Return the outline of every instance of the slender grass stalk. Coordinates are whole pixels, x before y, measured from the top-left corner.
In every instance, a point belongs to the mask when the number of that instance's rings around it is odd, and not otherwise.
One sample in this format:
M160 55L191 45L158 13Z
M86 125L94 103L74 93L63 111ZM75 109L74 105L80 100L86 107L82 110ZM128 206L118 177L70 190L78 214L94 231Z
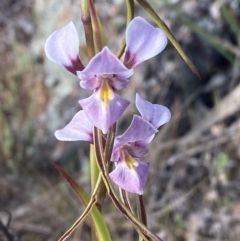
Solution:
M101 182L101 176L100 174L97 183L93 192L90 200L84 211L80 217L78 219L71 227L71 228L66 231L58 241L64 241L68 239L71 235L79 226L85 219L87 216L91 211L97 201L97 194L99 187L99 186Z
M99 171L96 160L95 155L94 147L91 143L90 146L90 163L91 179L91 190L93 191L95 188L97 181L98 181Z
M195 23L188 17L184 14L180 14L179 16L182 22L186 24L191 30L200 36L201 36L214 46L218 51L220 47L223 50L228 51L237 56L240 57L240 49L236 46L233 45L225 40L222 39L208 32L199 26Z
M166 35L176 49L183 59L187 64L194 74L195 73L198 77L200 80L200 75L198 71L192 62L187 56L182 48L176 39L173 35L168 27L165 23L158 15L151 6L146 0L136 0L144 9L150 16L158 26Z
M119 189L120 195L123 202L129 209L134 215L134 211L129 200L129 199L128 195L126 191L120 188Z
M221 10L222 14L228 23L231 28L231 29L235 34L236 36L240 36L240 25L238 23L236 18L232 13L227 7L226 4L224 4L221 6Z
M128 25L134 17L135 8L134 1L135 0L126 0L127 16L127 24L125 25ZM117 55L118 59L119 57L120 59L123 54L126 46L126 41L125 37L123 37L120 47L118 51Z

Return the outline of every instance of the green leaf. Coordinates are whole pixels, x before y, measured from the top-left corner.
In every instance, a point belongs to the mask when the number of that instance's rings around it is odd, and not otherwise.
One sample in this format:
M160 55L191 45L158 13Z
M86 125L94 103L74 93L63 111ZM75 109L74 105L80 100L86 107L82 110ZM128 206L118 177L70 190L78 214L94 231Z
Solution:
M90 163L91 179L91 187L92 191L93 191L96 185L98 178L100 172L99 171L95 156L94 146L91 143L90 148Z
M111 241L111 238L107 227L105 222L96 206L93 206L90 212L90 216L93 222L95 231L99 241ZM91 198L89 196L79 184L62 168L59 166L55 164L54 165L54 166L58 171L70 185L84 206L88 206L88 205L91 200Z
M176 49L183 59L187 64L194 74L195 73L198 77L200 80L200 76L198 71L194 65L191 61L187 56L182 48L176 39L173 35L168 27L165 23L158 15L151 6L146 0L137 0L137 1L144 9L150 16L158 26L166 35Z

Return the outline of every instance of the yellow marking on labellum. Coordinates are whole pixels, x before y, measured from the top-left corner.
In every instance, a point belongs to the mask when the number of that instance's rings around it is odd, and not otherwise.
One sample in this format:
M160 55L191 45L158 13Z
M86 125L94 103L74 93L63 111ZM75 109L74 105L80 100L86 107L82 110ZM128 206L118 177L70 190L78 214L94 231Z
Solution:
M108 76L106 79L105 75L102 79L102 83L100 89L100 98L102 101L105 109L106 111L110 101L114 98L114 94L112 89L111 88L108 83Z
M140 164L126 151L124 151L124 160L127 165L130 169L134 169Z

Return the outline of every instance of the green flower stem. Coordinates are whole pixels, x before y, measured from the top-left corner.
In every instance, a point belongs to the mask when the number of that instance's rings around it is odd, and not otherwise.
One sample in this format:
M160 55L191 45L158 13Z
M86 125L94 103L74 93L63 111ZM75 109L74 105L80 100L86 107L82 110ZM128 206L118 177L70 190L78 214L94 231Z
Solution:
M120 195L123 202L134 215L134 212L130 202L129 199L128 195L126 191L120 188L119 189Z
M98 21L98 24L101 37L102 45L102 47L107 46L107 42L104 32L102 24L99 17L97 17Z
M114 126L111 126L108 132L106 142L104 148L104 160L108 170L107 169L108 174L112 169L112 166L113 162L110 162L112 151L115 135L116 128L116 124L112 125ZM97 204L96 204L100 211L106 196L107 190L103 181L102 182L99 187L99 190L97 196ZM97 166L96 160L95 163ZM94 154L95 156L95 151ZM98 169L98 166L97 167Z
M127 25L129 24L134 17L134 13L135 9L134 0L126 0L127 16ZM118 51L117 55L118 59L119 57L120 59L123 54L126 46L126 41L125 37L123 37L120 47Z
M93 191L95 188L98 178L100 172L99 171L95 156L94 146L91 143L90 145L90 168L91 174L90 172L91 176L91 190Z
M127 14L127 25L129 24L134 17L135 8L133 7L135 7L134 2L134 0L126 0Z
M148 237L150 240L157 241L163 241L159 237L152 233L146 226L142 224L132 212L120 201L115 192L113 188L110 180L108 174L108 170L105 164L105 161L102 154L103 152L102 139L102 135L100 130L95 127L94 128L94 140L95 146L94 144L97 162L102 175L103 180L107 189L108 194L112 201L119 211L123 213L132 223L138 231L142 233L143 235Z
M182 48L176 39L173 35L168 27L165 23L158 15L151 6L146 0L136 0L144 9L150 16L158 26L166 35L178 52L187 64L194 74L195 73L198 77L200 80L200 76L198 71L194 65L191 61L187 56Z
M86 44L87 50L87 54L89 59L93 58L94 54L95 56L94 42L93 35L93 31L92 26L91 19L89 11L88 1L86 0L81 0L80 5L81 3L81 19L83 23L85 35Z
M141 222L145 225L147 226L147 218L146 214L145 207L143 199L143 196L141 195L137 195L137 207L138 217ZM141 236L139 236L139 241L142 241L143 240Z
M147 225L147 219L146 214L145 207L143 199L143 195L138 195L137 198L137 204L139 217L139 221L140 219L144 225Z
M137 210L138 218L143 224L147 226L147 219L146 214L145 207L143 199L143 196L142 195L138 195L136 196L137 200ZM143 241L144 240L141 234L139 234L139 241ZM148 238L147 240L149 240Z
M117 53L117 58L119 58L119 60L122 56L125 50L126 45L126 41L125 37L123 37L120 47Z
M108 132L106 141L104 154L104 158L106 165L108 165L110 161L112 153L113 146L115 137L116 129L116 122L115 124L111 126Z
M89 7L91 19L93 29L93 33L94 39L96 46L96 51L94 52L99 52L101 51L103 46L102 41L101 32L100 30L98 18L93 1L94 0L88 0Z
M93 58L95 55L94 39L93 32L91 17L90 15L89 8L88 0L82 0L80 1L81 9L81 19L83 24L85 36L86 45L88 58L89 60ZM97 182L97 181L100 174L96 161L95 155L94 148L91 144L90 147L90 168L91 174L90 172L91 180L91 189L93 192L96 186ZM91 235L93 241L97 241L98 240L96 232L93 221L92 222ZM98 205L97 198L96 199L96 205L100 212L101 210L101 205ZM99 183L100 187L102 183L103 184L102 180L100 185Z

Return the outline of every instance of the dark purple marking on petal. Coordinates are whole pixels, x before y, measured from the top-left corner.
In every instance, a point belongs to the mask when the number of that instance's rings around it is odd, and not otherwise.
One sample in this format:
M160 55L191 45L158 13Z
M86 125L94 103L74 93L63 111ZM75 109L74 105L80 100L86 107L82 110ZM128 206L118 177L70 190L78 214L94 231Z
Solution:
M69 66L64 66L68 71L75 75L77 75L77 71L82 71L84 68L84 66L81 61L79 57L77 56L76 55L76 59L71 60L71 64L73 65Z
M136 55L132 54L131 54L129 50L126 50L123 63L126 67L130 69L135 65L136 61Z

